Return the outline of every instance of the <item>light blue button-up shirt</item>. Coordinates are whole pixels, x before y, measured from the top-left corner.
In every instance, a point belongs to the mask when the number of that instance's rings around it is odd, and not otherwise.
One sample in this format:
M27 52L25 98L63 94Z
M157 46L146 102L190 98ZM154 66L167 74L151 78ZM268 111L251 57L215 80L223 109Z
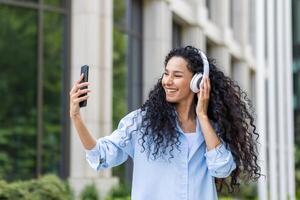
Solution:
M197 119L196 135L196 140L189 153L187 139L179 125L177 125L177 129L181 133L179 139L181 143L179 152L175 147L173 151L174 158L170 159L168 153L165 159L160 157L155 160L147 159L147 155L138 141L141 136L141 132L137 131L130 132L136 129L141 121L141 115L140 110L136 110L125 116L120 122L118 127L111 135L98 139L94 148L90 150L86 150L86 158L91 167L96 170L113 167L121 164L127 160L129 155L133 160L134 164L131 197L132 200L217 200L217 195L215 181L215 177L222 178L229 176L232 171L237 167L230 152L223 143L217 147L208 151L204 139L199 122ZM134 121L134 116L138 117ZM129 136L130 140L126 140Z

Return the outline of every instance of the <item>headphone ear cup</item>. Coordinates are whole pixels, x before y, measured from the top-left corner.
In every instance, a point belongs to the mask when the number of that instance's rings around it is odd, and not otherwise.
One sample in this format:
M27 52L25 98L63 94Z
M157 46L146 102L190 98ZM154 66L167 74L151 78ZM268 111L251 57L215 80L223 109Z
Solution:
M190 83L190 88L194 93L198 93L200 90L200 84L202 80L203 75L202 73L198 73L194 75Z

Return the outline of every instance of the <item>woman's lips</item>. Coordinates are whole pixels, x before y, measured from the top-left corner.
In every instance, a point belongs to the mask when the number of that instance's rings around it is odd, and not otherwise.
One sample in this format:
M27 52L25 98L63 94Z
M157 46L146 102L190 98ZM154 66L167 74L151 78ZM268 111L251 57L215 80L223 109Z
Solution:
M177 92L177 89L171 88L165 88L166 93L171 94Z

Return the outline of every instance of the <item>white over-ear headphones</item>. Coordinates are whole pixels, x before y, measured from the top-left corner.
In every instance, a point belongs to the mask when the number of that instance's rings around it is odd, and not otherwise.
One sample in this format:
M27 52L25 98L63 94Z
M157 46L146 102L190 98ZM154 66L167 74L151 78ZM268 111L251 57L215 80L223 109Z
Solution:
M200 91L200 87L203 83L202 84L203 76L205 76L209 77L209 64L208 60L206 56L203 52L199 50L199 52L201 56L203 63L204 68L204 72L203 74L200 72L195 74L192 79L190 83L190 88L194 93L198 93Z

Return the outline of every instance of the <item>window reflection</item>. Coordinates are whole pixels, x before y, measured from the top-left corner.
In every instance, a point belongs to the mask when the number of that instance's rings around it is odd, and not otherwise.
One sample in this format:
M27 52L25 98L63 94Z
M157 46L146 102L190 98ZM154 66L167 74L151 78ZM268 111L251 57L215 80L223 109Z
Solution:
M0 53L1 57L0 62L0 94L1 98L0 119L0 178L4 178L8 180L29 178L35 176L36 164L36 141L37 133L36 126L37 109L36 105L37 61L37 11L0 5Z
M182 29L181 25L174 21L173 20L172 26L173 24L172 30L173 34L172 32L172 46L173 48L180 47L181 47L182 43Z
M126 87L126 76L127 72L126 61L126 53L128 42L126 32L126 2L128 1L122 0L114 0L113 5L113 95L113 130L117 127L118 123L122 117L126 114L127 110L127 103L126 99L127 95ZM112 169L114 176L120 177L120 181L124 183L125 165L123 164Z
M67 171L59 173L59 169L63 168L61 164L68 166L68 161L62 161L61 140L63 123L67 120L62 119L62 103L63 79L62 75L66 67L64 65L66 49L63 48L64 19L65 16L57 12L44 12L42 16L43 21L40 25L42 29L38 28L38 8L34 9L19 7L16 0L14 7L10 4L0 3L0 52L1 56L0 63L0 94L2 102L0 110L0 179L12 180L33 178L39 175L40 171L43 174L51 172L64 176ZM38 108L38 94L43 94L42 101L43 105ZM48 0L43 3L57 3L61 4L62 0L52 1ZM38 78L38 73L39 69L43 72L41 81ZM43 45L38 44L39 38L43 38ZM38 118L38 113L43 113L40 121L36 118ZM42 130L38 129L38 121L42 125ZM41 92L37 87L42 85L43 86ZM38 141L38 135L42 135L41 140ZM38 47L43 47L39 53ZM38 147L42 146L41 152Z
M44 124L43 133L42 173L48 173L50 172L58 174L59 170L59 164L61 153L60 148L61 144L60 139L62 130L61 123L61 103L62 81L62 45L63 43L62 38L63 32L61 24L62 20L62 16L56 13L46 12L44 15L44 63L43 86L43 126Z
M44 0L44 4L46 4L59 7L63 5L63 0Z

